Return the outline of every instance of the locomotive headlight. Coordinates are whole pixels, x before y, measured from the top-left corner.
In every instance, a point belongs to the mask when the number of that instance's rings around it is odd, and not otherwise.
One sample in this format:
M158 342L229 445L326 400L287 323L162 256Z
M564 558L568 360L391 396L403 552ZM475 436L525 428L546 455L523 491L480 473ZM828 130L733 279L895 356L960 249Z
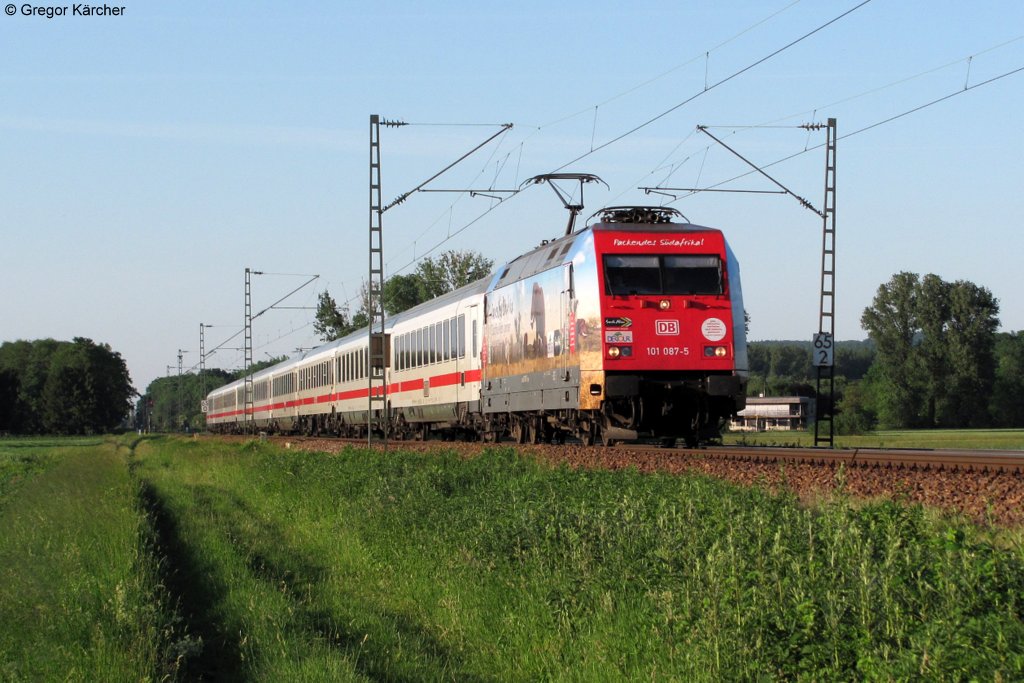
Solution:
M620 348L616 346L610 346L607 351L609 358L618 358L621 353Z
M726 346L704 346L704 356L709 358L712 357L723 358L727 356L728 352Z
M666 299L659 300L658 308L663 311L669 310L671 305L670 300Z

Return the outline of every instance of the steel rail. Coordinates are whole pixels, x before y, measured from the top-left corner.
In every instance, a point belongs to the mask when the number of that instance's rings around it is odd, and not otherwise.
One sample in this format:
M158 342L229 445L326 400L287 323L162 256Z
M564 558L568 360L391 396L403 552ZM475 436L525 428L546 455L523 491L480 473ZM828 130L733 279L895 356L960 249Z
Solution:
M1024 451L980 450L881 449L871 448L829 449L778 447L747 447L725 446L700 449L679 448L674 451L689 457L698 457L743 460L758 462L792 462L834 466L840 464L853 466L948 470L1024 472Z

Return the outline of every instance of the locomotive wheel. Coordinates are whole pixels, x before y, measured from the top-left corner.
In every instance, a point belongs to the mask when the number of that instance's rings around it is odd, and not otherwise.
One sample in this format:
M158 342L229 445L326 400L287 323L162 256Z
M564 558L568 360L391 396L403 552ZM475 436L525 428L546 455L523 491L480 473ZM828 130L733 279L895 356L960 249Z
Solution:
M522 420L516 420L512 427L512 437L514 442L518 444L523 444L527 443L528 433L528 429Z
M596 436L597 426L590 422L584 422L584 427L577 433L582 445L588 447L593 446L596 442Z
M528 429L528 442L532 444L539 444L542 440L542 429L537 424L535 420L531 420Z

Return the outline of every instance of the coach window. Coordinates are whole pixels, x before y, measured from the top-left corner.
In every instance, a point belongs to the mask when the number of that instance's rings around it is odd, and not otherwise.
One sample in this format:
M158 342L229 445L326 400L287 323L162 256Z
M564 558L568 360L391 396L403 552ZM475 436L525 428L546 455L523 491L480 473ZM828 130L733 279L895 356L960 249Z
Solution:
M443 359L442 342L441 327L440 323L435 323L433 326L433 351L434 353L433 358L435 363L439 362Z
M443 340L442 338L443 360L447 361L451 359L451 350L450 346L452 339L451 337L449 321L447 320L441 323Z
M466 336L465 315L463 314L458 317L458 354L459 358L464 358L466 355ZM475 358L476 352L476 324L474 320L473 329L473 355Z
M448 321L450 342L449 341L450 349L450 354L452 359L458 358L458 338L457 317L453 317Z

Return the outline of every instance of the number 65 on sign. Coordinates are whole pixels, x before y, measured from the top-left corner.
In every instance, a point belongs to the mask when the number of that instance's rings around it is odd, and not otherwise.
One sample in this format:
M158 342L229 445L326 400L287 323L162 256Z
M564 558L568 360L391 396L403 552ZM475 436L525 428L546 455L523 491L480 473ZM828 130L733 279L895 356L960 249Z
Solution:
M829 333L819 332L814 335L813 340L813 365L817 367L832 367L834 364L834 351L833 336Z

